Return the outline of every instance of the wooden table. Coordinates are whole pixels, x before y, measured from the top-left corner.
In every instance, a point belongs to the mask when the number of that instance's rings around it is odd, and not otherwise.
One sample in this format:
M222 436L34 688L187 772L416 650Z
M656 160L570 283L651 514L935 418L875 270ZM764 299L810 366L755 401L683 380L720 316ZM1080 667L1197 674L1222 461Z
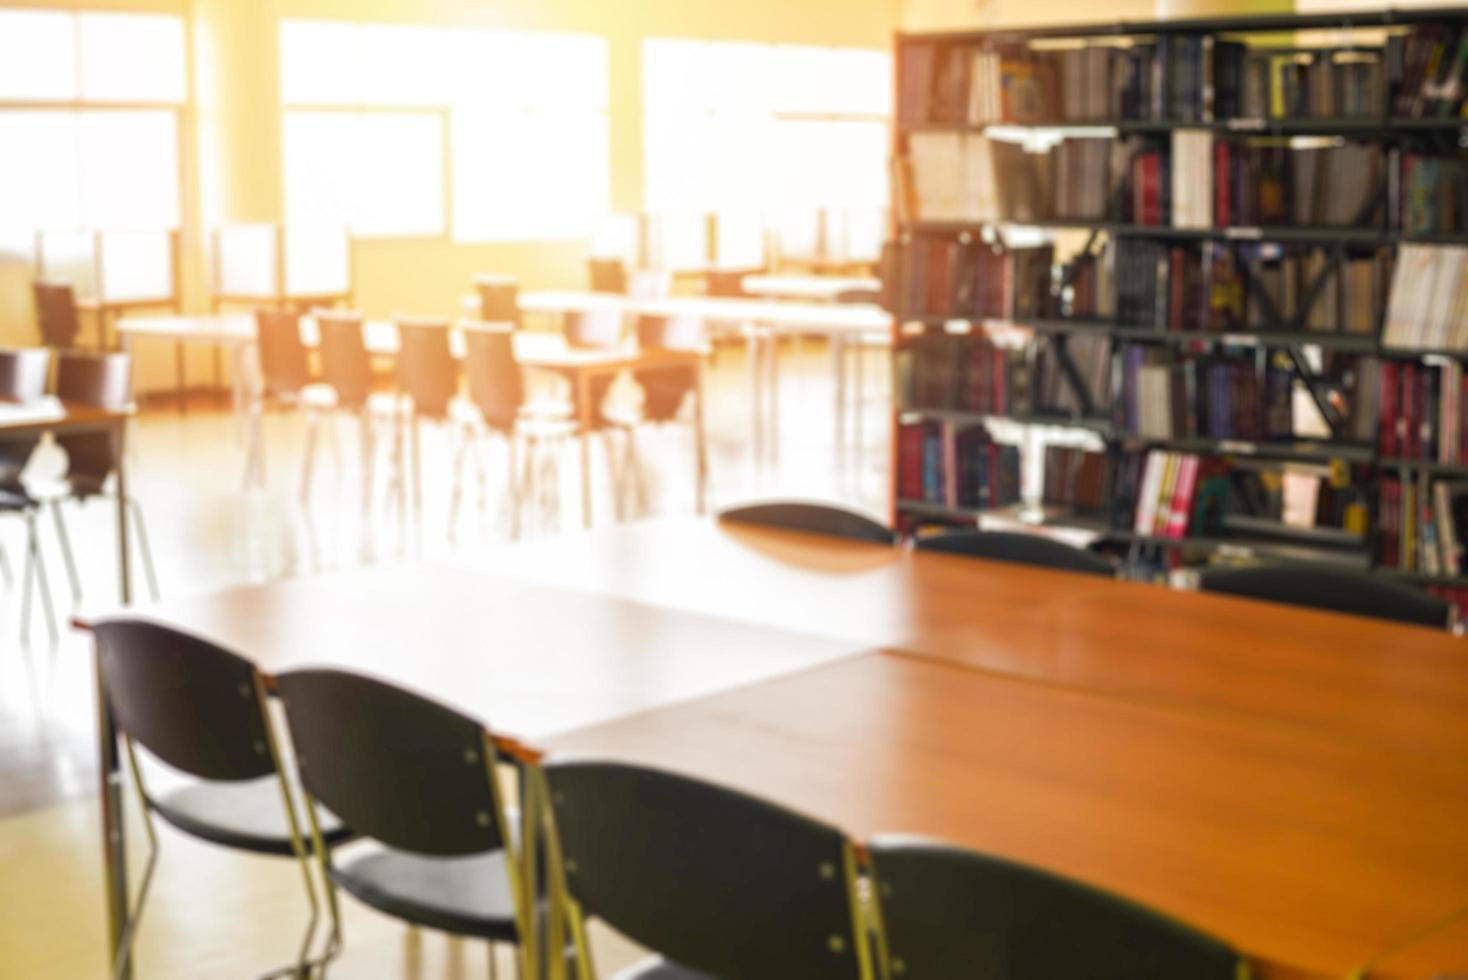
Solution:
M181 628L246 655L270 673L306 666L331 666L375 674L471 712L505 735L536 740L589 723L626 716L818 665L855 652L851 643L808 636L793 636L746 624L663 610L628 601L549 587L444 564L414 563L335 573L170 600L143 609L140 614ZM104 703L99 743L105 877L112 941L125 918L127 852L116 736ZM100 617L88 614L75 621L83 629Z
M1468 977L1468 908L1463 913L1423 936L1373 963L1365 975L1368 980L1463 980Z
M611 757L698 775L780 802L840 827L860 841L881 832L916 833L1011 857L1095 884L1169 912L1236 945L1269 977L1342 976L1461 905L1468 891L1468 765L1364 747L1322 736L1143 705L904 656L874 655L829 664L761 684L554 738L551 750Z
M323 663L377 673L460 706L507 732L551 749L606 754L685 771L742 788L831 821L860 839L880 831L929 834L1059 871L1158 907L1237 944L1273 977L1337 976L1431 941L1416 957L1440 967L1437 931L1468 909L1468 769L1463 647L1430 631L1349 617L785 532L685 520L653 523L508 549L474 568L422 564L345 572L168 602L149 613L255 657L267 670ZM125 848L119 827L114 735L104 721L100 745L111 909L120 910Z
M1468 643L1441 631L1241 599L932 553L915 552L792 532L687 518L641 522L584 535L537 541L481 558L485 569L682 610L903 649L981 670L1104 692L1113 697L1231 715L1279 726L1329 732L1340 738L1468 759Z

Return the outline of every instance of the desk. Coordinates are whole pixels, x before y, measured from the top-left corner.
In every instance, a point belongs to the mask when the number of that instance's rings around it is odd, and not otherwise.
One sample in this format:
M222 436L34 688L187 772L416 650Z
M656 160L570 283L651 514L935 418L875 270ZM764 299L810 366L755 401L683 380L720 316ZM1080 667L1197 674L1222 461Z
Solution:
M772 274L768 275L749 275L744 277L741 284L744 291L752 295L785 299L824 301L833 302L842 294L854 292L878 292L881 288L881 281L878 277L821 275Z
M1365 976L1370 980L1462 980L1468 976L1468 909L1463 914L1408 945L1374 963Z
M848 350L864 337L889 337L893 328L892 316L874 305L787 302L767 299L679 296L653 300L639 300L612 294L558 290L523 292L518 299L521 311L526 313L559 314L608 310L626 316L645 315L687 317L710 323L748 326L744 333L748 344L752 394L752 420L757 458L778 457L779 373L779 340L782 336L815 334L826 338L831 348L836 385L834 422L837 447L845 446Z
M1442 631L1280 605L947 555L909 551L794 532L687 518L640 522L590 534L531 542L481 558L486 569L670 608L829 636L866 646L893 646L979 670L1103 692L1109 696L1233 716L1297 730L1320 731L1348 740L1468 760L1468 646Z
M914 658L878 654L831 663L757 685L553 738L551 750L612 757L694 774L786 804L864 839L881 832L912 832L994 852L1078 878L1170 912L1230 942L1257 961L1265 977L1341 976L1468 901L1468 765L1371 750L1337 740L1119 701L1083 692L1003 678Z
M853 652L852 644L652 608L637 603L552 588L440 564L414 563L342 572L165 601L142 612L249 656L266 671L327 665L377 674L475 714L505 735L538 739L588 723L612 719L755 682L836 659ZM126 906L126 852L115 732L104 713L99 740L106 883L114 943ZM78 619L83 629L95 618Z

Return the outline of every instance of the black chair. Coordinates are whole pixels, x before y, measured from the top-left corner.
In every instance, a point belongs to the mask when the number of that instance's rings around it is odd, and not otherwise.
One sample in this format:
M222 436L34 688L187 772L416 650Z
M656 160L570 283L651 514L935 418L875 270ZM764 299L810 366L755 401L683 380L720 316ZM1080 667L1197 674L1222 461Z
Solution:
M317 382L312 374L309 357L300 335L300 313L292 311L261 310L256 312L257 344L260 376L258 389L252 395L245 481L247 487L253 482L263 486L265 481L263 434L263 414L268 403L302 411L307 425L307 436L299 489L300 500L305 503L309 498L321 417L336 407L336 394L331 387Z
M503 943L519 945L524 977L533 975L521 939L528 936L535 906L524 898L534 886L521 872L509 811L501 797L496 739L478 722L430 700L365 676L330 670L284 672L277 680L299 766L308 817L318 838L317 805L329 808L364 838L365 852L339 855L322 845L315 848L327 886L334 929L327 956L340 949L339 916L335 889L339 887L379 911L420 926L488 940L490 944Z
M921 841L879 838L870 845L869 853L882 926L888 976L930 980L967 980L978 977L1000 980L1057 980L1064 977L1091 980L1233 980L1248 976L1247 963L1226 944L1129 901L1043 871L986 855Z
M513 327L498 323L467 323L459 325L465 340L464 370L468 397L463 403L463 431L455 453L453 488L449 520L451 537L456 533L463 492L463 467L466 454L474 452L481 511L485 508L488 466L479 450L486 435L502 437L507 446L507 480L512 536L519 535L522 505L526 495L549 495L549 487L543 487L539 471L551 469L543 455L553 462L553 455L540 452L545 448L556 450L578 431L571 417L571 406L562 402L528 403L522 371L515 357ZM522 443L524 450L524 471L517 463ZM559 481L557 472L550 485Z
M854 848L838 830L763 801L698 780L634 766L608 762L552 760L543 766L553 813L552 873L564 884L572 934L584 977L592 976L585 921L596 918L659 955L618 976L627 980L708 980L715 977L772 980L857 980L875 975L858 906Z
M1102 556L1041 535L1014 532L963 530L918 537L914 546L916 550L944 553L1112 577L1116 569Z
M0 514L10 514L20 517L26 524L26 558L21 626L22 639L29 639L30 597L33 577L41 593L52 643L58 642L59 632L39 541L37 520L41 506L26 488L22 475L40 440L34 436L0 441ZM0 350L0 401L24 404L36 402L45 397L52 353L47 347L6 350ZM0 549L0 570L8 586L12 578L9 562Z
M1207 568L1200 574L1199 588L1206 591L1434 627L1444 629L1451 625L1452 607L1447 601L1405 584L1385 580L1379 576L1357 571L1312 565L1280 564L1270 565Z
M735 506L721 511L718 515L719 520L768 526L828 535L889 545L897 543L898 535L894 530L860 513L832 504L798 501L768 501Z
M33 290L41 339L45 346L62 350L74 348L80 331L80 320L74 288L69 284L56 282L36 281L33 285Z
M479 303L479 319L486 323L507 323L519 330L522 325L522 315L518 305L519 283L513 276L479 275L474 280Z
M128 962L160 849L152 819L155 815L186 834L215 844L262 855L294 857L300 862L311 914L296 963L270 976L304 975L320 912L309 863L310 841L304 832L295 796L269 716L265 679L250 662L206 641L159 624L120 617L94 624L103 690L127 756L136 793L144 810L149 849L136 904L122 931L113 965L120 976ZM171 791L155 795L146 787L136 746L193 780ZM334 815L321 818L320 842L329 847L352 836Z
M27 483L27 495L51 510L75 603L80 603L83 592L77 563L71 544L64 511L65 503L84 504L91 500L113 496L119 491L112 485L124 448L111 432L58 435L56 442L66 455L67 468L59 483ZM56 395L62 401L112 410L124 410L132 403L131 359L128 353L99 353L64 351L57 354ZM138 552L152 597L159 598L159 587L143 511L138 501L129 494L121 502L132 516L137 536ZM38 551L34 557L40 577ZM24 603L29 601L28 589Z

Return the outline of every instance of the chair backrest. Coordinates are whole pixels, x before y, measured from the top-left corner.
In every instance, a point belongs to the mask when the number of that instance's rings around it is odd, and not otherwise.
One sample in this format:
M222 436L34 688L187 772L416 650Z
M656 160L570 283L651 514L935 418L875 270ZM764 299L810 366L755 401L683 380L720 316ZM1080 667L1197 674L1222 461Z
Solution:
M46 394L51 354L51 349L44 347L0 350L0 401L21 402L34 402ZM39 440L33 437L0 441L0 487L15 487Z
M665 422L675 418L685 399L696 386L696 374L682 367L639 369L634 372L634 378L644 391L643 414L650 422ZM637 318L636 327L639 346L644 349L695 350L702 345L704 333L702 321L694 316L644 315Z
M1447 601L1405 584L1389 581L1371 573L1312 565L1281 564L1271 565L1208 568L1201 572L1199 586L1204 591L1213 592L1442 628L1449 626L1451 606Z
M255 667L247 660L202 639L154 622L118 617L94 624L102 681L107 702L120 730L170 766L201 779L236 781L256 778L276 772Z
M718 520L762 525L823 534L890 545L897 542L897 533L890 528L860 513L835 505L815 502L795 501L770 501L733 506L718 513Z
M451 402L458 391L458 365L452 354L449 339L450 324L446 320L398 318L397 325L401 342L397 366L398 387L413 400L415 416L434 418L446 417Z
M591 288L593 292L627 294L628 280L626 268L620 258L593 257L588 260Z
M36 281L33 286L39 329L43 344L50 347L68 349L74 345L80 329L79 316L73 287L66 283Z
M300 338L300 314L293 311L259 310L256 314L258 355L261 377L266 395L279 398L288 398L298 393L311 379L307 352Z
M348 408L359 408L365 405L372 392L372 373L370 357L366 349L363 334L363 319L360 314L320 310L315 313L319 334L319 348L323 381L335 391L339 405Z
M1054 980L1065 976L1095 980L1237 980L1241 958L1224 943L1128 901L1043 871L980 854L926 842L878 838L869 848L891 975L938 980L966 980L978 977L1000 980Z
M58 355L56 393L61 400L112 410L124 410L131 402L131 356L126 353L95 353L63 350ZM80 481L97 490L116 467L120 447L110 432L57 436L56 441L68 458L67 476L74 482Z
M1113 577L1116 569L1102 556L1041 535L1010 532L965 530L920 537L914 542L917 550L938 552Z
M839 831L768 803L695 779L619 763L551 760L545 766L567 889L583 916L598 918L637 942L689 968L715 977L775 980L820 980L863 976L861 937L853 922L851 847Z
M513 277L484 275L476 277L475 284L480 306L480 320L489 323L511 323L518 329L521 325L522 321L518 304L519 284Z
M525 396L522 374L514 354L514 336L511 328L498 324L481 323L462 325L466 344L464 365L469 398L481 413L486 424L497 431L509 432L513 429Z
M403 851L440 856L464 855L497 849L503 845L503 818L491 785L493 760L482 724L436 702L371 678L341 671L321 669L284 672L276 677L277 691L283 703L305 791L359 833Z

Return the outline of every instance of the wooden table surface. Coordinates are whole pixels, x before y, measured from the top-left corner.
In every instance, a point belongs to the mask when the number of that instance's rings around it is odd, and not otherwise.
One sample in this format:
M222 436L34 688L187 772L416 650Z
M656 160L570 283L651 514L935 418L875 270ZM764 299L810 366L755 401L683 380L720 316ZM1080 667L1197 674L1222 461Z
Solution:
M1417 752L1468 759L1468 642L1442 632L1356 617L1033 568L689 518L653 521L528 544L485 556L481 564L495 571L676 609L827 636L866 646L891 646L985 670L1105 692L1112 696L1244 717L1271 724L1327 731L1340 738L1405 747Z
M694 774L751 792L829 821L861 840L880 832L916 833L1002 854L1084 880L1168 911L1227 940L1257 959L1266 977L1341 976L1463 905L1468 890L1468 763L1385 750L1325 736L1123 701L1082 691L991 675L921 658L877 654L842 661L553 739L553 751L615 757Z
M1468 976L1468 908L1463 913L1441 926L1373 964L1366 975L1369 980L1465 980Z
M183 628L248 657L269 673L304 666L336 666L369 673L410 687L477 715L500 733L529 739L758 681L851 654L858 648L846 641L782 633L755 625L654 608L640 603L551 587L436 562L385 565L172 599L130 611Z

